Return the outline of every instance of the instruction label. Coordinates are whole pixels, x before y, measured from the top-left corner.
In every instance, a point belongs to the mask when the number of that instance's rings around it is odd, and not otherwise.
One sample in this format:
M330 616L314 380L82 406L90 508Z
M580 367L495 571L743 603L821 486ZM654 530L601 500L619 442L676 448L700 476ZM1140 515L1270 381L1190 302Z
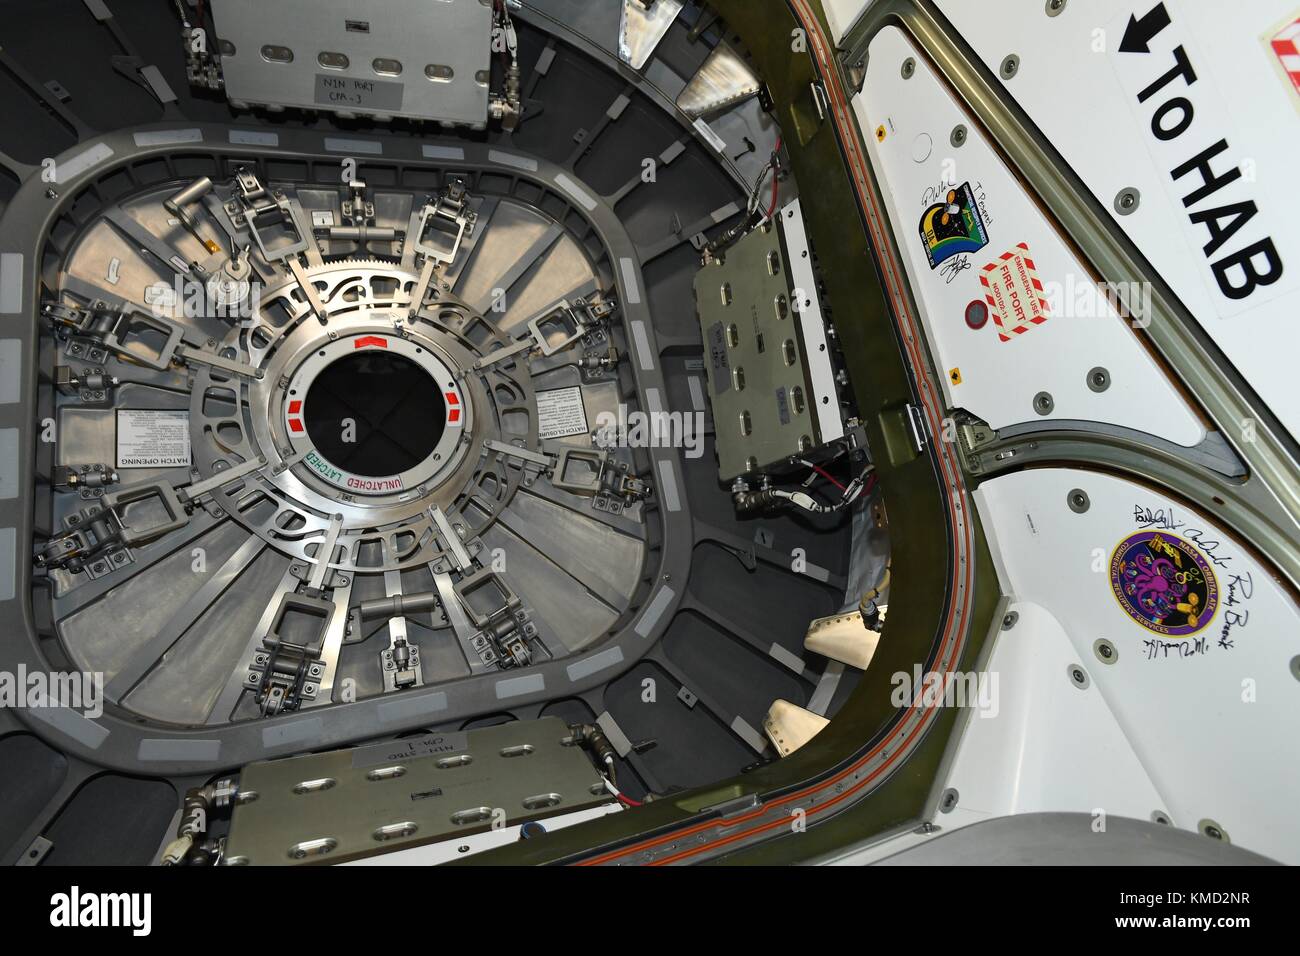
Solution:
M580 387L575 386L536 392L539 426L539 439L551 439L589 433L589 428Z
M416 758L448 755L468 750L468 735L463 732L449 732L424 735L420 737L388 742L357 748L352 753L352 765L354 769L367 768Z
M405 88L403 83L363 79L337 75L315 74L315 103L342 109L360 108L384 111L401 111Z
M181 410L157 410L126 409L117 411L116 446L116 465L118 469L132 468L187 467L191 465L191 453L189 429L189 412Z

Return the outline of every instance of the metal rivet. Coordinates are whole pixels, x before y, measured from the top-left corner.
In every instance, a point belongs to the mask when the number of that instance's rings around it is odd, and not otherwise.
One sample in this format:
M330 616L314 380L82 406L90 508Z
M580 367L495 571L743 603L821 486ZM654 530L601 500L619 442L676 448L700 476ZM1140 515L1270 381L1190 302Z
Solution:
M1290 669L1293 677L1300 681L1300 654L1291 659L1290 664Z
M1044 391L1036 394L1033 400L1033 408L1039 415L1044 416L1051 414L1054 409L1054 399L1050 393Z
M1224 828L1209 818L1201 820L1198 824L1198 829L1203 835L1212 839L1227 843L1231 842Z
M1119 657L1118 649L1107 639L1102 638L1097 640L1093 646L1094 653L1101 662L1105 664L1112 664L1116 663Z
M1151 813L1150 818L1154 823L1161 825L1168 826L1172 826L1172 820L1167 813L1161 810L1156 810Z
M1110 386L1111 380L1108 370L1103 367L1095 367L1089 371L1087 378L1088 387L1093 391L1097 393L1105 392Z
M1131 214L1139 208L1142 194L1136 188L1126 187L1117 194L1114 203L1114 209L1119 215L1124 216Z
M1079 689L1085 690L1089 687L1091 682L1088 674L1080 664L1072 664L1067 666L1067 674L1071 682Z
M957 789L953 788L948 788L942 794L940 798L939 806L941 813L948 813L955 809L958 803L959 797L959 793Z
M1018 611L1009 611L1004 617L1002 623L1002 630L1008 630L1012 628L1017 624L1019 617Z
M1020 58L1015 54L1009 54L1002 62L1000 68L1000 74L1004 80L1010 80L1017 74L1020 64Z
M1077 488L1070 491L1067 497L1067 502L1071 510L1078 514L1084 514L1090 509L1090 499L1086 492Z
M968 134L967 127L959 123L952 131L950 138L950 143L954 148L959 148L966 142Z
M903 61L901 69L901 75L904 80L909 79L914 75L916 67L916 59L909 57Z
M1047 0L1045 11L1048 17L1056 17L1065 9L1067 0Z

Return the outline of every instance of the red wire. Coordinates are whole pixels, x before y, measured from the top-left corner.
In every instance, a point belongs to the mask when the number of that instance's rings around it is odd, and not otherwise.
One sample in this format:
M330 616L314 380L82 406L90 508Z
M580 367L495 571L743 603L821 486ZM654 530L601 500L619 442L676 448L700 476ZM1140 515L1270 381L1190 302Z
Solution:
M836 479L828 472L816 464L809 463L812 469L817 473L830 482L838 489L842 492L846 492L847 488L842 483Z
M624 804L630 807L638 807L642 805L641 802L635 800L621 793L617 794L617 799Z
M765 218L770 220L773 216L778 202L778 183L776 173L774 169L772 181L772 195L770 205Z
M773 169L772 178L772 193L771 202L767 213L766 218L770 220L775 212L778 200L779 185L778 181L779 159L779 154L783 145L783 138L779 135L772 154L776 157Z

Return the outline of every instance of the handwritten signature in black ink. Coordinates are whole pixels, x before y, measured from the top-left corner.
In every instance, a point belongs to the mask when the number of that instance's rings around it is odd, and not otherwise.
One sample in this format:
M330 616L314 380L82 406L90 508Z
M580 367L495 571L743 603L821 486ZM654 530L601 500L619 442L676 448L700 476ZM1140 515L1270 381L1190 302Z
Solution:
M946 283L950 283L959 275L972 267L969 257L964 255L958 255L946 261L940 268L940 274L944 276Z

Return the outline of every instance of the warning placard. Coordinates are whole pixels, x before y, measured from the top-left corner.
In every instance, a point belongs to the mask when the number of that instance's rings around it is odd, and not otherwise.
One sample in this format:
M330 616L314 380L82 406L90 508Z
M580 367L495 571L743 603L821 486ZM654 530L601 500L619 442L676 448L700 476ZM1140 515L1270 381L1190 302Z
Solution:
M539 426L539 439L550 439L588 433L589 429L580 387L576 386L536 392Z
M133 468L187 467L191 465L191 454L189 430L189 412L181 410L160 410L125 409L117 411L116 445L116 467L120 469Z
M1000 341L1007 342L1046 321L1049 316L1049 308L1043 286L1037 275L1027 244L1022 242L983 268L980 275L990 312L998 328Z

